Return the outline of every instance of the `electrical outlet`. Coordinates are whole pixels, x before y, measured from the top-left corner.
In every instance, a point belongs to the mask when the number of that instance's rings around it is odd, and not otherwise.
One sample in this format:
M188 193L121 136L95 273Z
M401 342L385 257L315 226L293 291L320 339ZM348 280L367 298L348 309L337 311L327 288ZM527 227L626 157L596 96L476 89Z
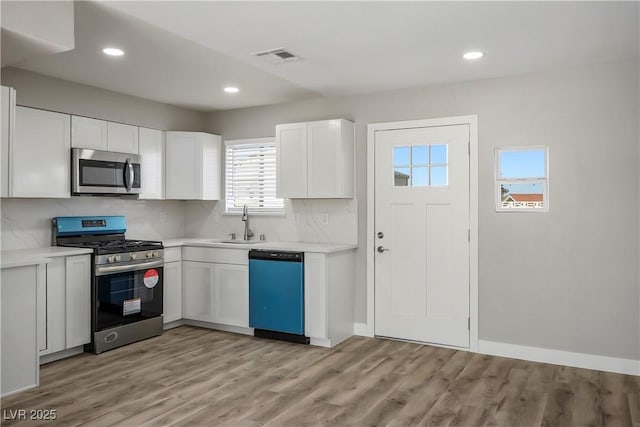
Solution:
M323 225L328 225L329 223L329 214L327 213L323 213L321 217L321 221Z

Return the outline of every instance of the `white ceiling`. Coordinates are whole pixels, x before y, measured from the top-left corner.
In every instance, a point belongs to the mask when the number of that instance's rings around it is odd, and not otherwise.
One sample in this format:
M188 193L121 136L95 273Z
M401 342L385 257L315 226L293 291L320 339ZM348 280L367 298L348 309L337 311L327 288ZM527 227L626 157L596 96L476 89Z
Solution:
M216 110L285 102L315 97L352 94L512 75L590 63L598 63L638 57L638 2L254 2L129 1L125 2L76 3L76 50L29 61L19 66L34 71L164 102L204 110ZM302 61L276 65L261 61L249 53L284 46L302 57ZM100 53L100 48L109 42L127 50L125 57L111 62ZM486 51L486 57L473 63L465 62L460 56L467 50ZM238 95L223 94L221 88L233 83L242 89Z

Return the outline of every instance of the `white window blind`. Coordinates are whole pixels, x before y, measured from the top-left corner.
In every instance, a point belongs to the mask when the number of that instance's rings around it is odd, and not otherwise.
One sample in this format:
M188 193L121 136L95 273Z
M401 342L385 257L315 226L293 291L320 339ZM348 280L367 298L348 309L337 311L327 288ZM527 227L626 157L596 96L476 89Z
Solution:
M276 198L276 150L274 138L260 138L260 139L225 141L225 212L230 213L241 213L245 203L252 213L282 213L284 209L283 200Z

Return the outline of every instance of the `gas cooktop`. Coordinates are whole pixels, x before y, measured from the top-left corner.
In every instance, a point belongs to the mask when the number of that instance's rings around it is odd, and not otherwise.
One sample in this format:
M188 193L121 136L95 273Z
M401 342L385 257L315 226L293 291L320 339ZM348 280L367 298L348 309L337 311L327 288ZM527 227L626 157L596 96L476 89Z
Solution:
M163 248L162 242L156 241L138 240L118 239L116 240L77 241L58 242L59 246L75 247L88 248L93 249L95 254L105 254L118 253L130 251L138 251L159 249Z

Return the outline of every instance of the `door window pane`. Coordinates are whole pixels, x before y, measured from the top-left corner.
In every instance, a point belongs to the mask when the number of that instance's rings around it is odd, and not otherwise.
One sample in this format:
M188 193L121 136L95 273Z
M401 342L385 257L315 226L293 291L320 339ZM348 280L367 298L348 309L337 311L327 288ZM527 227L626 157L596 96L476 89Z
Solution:
M413 146L412 149L412 165L425 165L425 167L428 163L428 146Z
M395 147L394 150L394 163L393 161L394 166L411 166L411 154L410 147Z
M438 166L436 167L430 167L430 185L435 186L447 186L447 166Z
M447 164L447 145L430 145L431 157L431 164Z
M410 168L394 168L394 187L400 187L409 186L409 182L411 175Z
M428 178L428 167L414 167L412 170L411 186L415 187L418 186L425 186L429 185Z
M394 147L393 151L394 181L394 187L417 187L444 186L448 185L448 158L447 151L448 147L445 143L435 145L419 145L408 147Z

